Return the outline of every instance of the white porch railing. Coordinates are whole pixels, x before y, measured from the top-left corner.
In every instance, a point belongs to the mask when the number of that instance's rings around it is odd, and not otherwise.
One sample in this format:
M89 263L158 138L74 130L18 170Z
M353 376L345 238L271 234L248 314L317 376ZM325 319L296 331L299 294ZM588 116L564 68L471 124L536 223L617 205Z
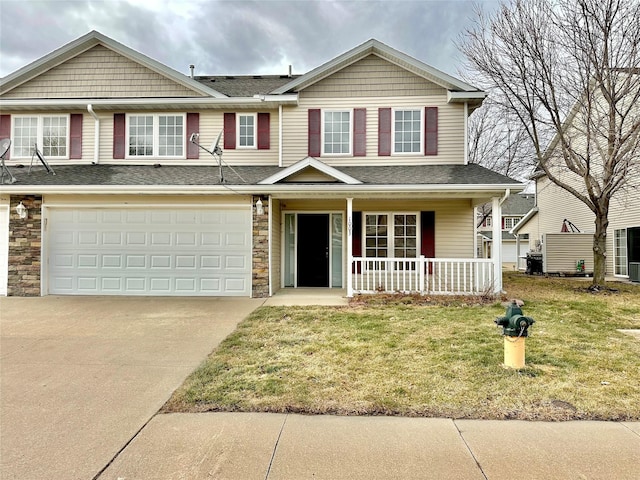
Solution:
M489 259L448 259L419 257L421 258L353 258L350 266L351 282L353 293L396 292L430 294L474 295L493 293L495 285L493 260Z

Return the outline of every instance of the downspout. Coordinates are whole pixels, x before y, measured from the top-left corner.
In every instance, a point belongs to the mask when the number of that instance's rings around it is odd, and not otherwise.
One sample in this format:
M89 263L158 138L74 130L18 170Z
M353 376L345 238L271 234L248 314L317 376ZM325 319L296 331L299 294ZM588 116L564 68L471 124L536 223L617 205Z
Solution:
M279 106L279 122L278 129L279 150L278 155L279 167L283 167L283 132L282 128L283 126L283 107L281 103Z
M464 164L467 165L468 163L469 148L468 145L468 118L469 114L468 107L468 102L465 102L464 105Z
M88 104L87 107L88 112L92 115L95 121L94 126L94 157L93 164L99 164L100 130L100 122L99 118L93 109L91 104Z

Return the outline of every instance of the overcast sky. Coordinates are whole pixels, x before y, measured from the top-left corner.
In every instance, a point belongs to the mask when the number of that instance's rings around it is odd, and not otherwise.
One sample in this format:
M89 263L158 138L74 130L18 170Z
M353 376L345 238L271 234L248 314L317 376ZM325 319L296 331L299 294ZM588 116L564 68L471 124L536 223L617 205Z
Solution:
M486 10L495 10L498 0L479 0L475 2L463 0L389 0L385 1L281 0L246 1L207 0L0 0L0 78L5 76L92 30L96 30L115 40L188 75L190 63L196 64L196 75L237 74L286 74L289 64L293 65L293 73L303 73L368 40L373 38L457 77L464 62L454 43L474 16L474 5L479 4Z

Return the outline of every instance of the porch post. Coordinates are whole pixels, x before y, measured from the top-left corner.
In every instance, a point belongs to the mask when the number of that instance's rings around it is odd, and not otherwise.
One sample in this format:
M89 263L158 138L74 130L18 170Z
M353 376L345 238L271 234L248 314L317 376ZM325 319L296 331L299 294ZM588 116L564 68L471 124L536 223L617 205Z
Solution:
M500 197L493 197L492 202L492 254L494 274L494 293L499 294L502 290L502 230L501 207Z
M346 221L347 229L347 263L346 261L347 269L347 297L353 297L353 290L352 265L353 261L352 254L352 246L353 224L353 217L352 219L353 209L352 204L353 198L347 198L347 217Z
M516 233L516 266L515 270L518 271L520 270L520 254L519 256L520 250L520 235Z

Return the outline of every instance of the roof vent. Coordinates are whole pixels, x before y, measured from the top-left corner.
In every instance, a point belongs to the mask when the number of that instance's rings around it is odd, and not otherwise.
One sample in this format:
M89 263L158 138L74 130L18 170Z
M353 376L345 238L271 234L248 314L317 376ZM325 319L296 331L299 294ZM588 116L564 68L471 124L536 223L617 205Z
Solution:
M289 67L288 78L291 78L292 76L292 66L290 63Z
M189 66L190 72L190 76L193 80L194 76L194 72L195 66L194 64L190 64Z

